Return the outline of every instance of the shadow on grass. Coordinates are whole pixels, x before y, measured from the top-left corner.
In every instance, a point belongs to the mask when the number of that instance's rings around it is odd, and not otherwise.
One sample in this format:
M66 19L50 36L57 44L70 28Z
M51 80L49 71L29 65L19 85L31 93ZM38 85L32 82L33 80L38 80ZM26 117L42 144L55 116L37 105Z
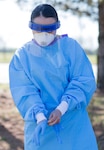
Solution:
M94 94L96 95L94 95L90 105L89 106L88 110L92 124L93 124L93 126L96 136L99 149L100 150L104 150L104 95L102 95L102 96L96 93Z
M1 123L0 125L0 135L1 137L0 141L4 141L9 144L9 147L11 147L7 150L19 150L17 149L23 150L23 142L19 139L15 137L17 136L14 136L8 129L7 131L7 127L6 129ZM1 149L1 145L0 148L0 150L3 150L5 149Z

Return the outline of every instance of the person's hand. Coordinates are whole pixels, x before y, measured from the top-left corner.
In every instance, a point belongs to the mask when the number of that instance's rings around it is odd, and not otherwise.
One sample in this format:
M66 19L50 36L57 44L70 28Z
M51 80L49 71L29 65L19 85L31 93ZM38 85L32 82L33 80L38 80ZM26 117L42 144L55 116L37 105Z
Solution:
M49 125L51 126L60 122L61 116L61 112L57 109L55 109L50 115L49 117L48 124Z
M34 139L33 140L38 147L40 144L40 133L41 135L45 133L44 132L46 128L47 124L47 120L43 120L41 121L37 124L37 125L35 129L34 135Z

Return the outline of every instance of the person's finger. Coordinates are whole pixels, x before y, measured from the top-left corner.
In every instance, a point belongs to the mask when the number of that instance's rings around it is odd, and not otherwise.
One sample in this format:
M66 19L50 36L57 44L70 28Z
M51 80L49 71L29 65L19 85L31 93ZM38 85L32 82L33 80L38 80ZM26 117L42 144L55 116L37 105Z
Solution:
M50 121L53 117L54 119L54 113L52 112L49 117L49 119Z
M51 123L55 122L56 119L52 118L48 121L48 124L52 124Z
M48 125L52 125L56 124L60 122L60 119L58 118L53 119L55 120L50 120L48 121Z
M55 116L53 112L52 112L49 117L48 123L49 122L53 122L54 121L56 116Z
M60 118L61 114L59 110L55 109L57 110L55 110L50 114L48 122L48 125L53 125L60 122Z

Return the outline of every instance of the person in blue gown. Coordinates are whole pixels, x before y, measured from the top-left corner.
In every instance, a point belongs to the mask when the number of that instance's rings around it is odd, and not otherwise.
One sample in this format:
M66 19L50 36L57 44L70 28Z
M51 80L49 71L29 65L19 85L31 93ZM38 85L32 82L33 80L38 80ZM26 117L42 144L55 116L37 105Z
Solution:
M24 120L24 150L86 150L98 150L97 145L96 138L88 115L87 108L96 89L96 84L91 64L86 55L83 49L76 40L70 38L67 34L63 35L57 35L56 31L60 26L60 22L56 11L51 5L47 4L40 4L32 11L29 26L33 33L33 39L25 44L20 48L16 51L10 63L9 68L9 72L10 88L13 99L15 104Z

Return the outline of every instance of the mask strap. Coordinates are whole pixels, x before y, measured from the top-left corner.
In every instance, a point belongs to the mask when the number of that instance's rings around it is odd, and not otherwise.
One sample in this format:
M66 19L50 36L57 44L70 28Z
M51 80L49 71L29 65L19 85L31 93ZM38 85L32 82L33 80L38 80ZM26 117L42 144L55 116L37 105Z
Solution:
M48 32L58 29L60 26L60 21L57 22L52 24L47 25L37 24L31 21L29 23L29 27L30 29L42 32Z

